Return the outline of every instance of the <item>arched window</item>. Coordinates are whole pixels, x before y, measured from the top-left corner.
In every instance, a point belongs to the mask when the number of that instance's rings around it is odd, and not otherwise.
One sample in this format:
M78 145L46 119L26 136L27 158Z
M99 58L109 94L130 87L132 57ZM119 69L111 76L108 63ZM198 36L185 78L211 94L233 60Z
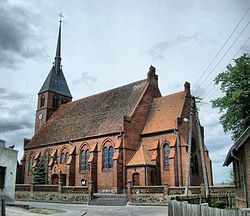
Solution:
M65 155L65 163L69 162L68 161L69 155L68 151Z
M83 171L85 170L85 151L82 151L81 154L81 166L80 170Z
M84 171L88 170L88 162L90 154L89 150L83 151L85 150L82 150L81 155L81 164L80 171Z
M86 153L86 170L88 170L88 162L90 154L89 150L87 150Z
M55 97L53 97L53 108L57 108L58 106L58 99Z
M65 163L65 155L66 154L62 153L61 158L61 162L62 164Z
M32 171L33 162L33 158L31 157L29 161L29 171Z
M111 168L113 168L113 148L112 145L109 149L109 163L108 167Z
M170 151L169 146L170 145L166 144L164 146L164 167L169 167L169 155Z
M108 151L107 147L104 148L103 159L103 167L104 169L108 169Z
M41 97L40 103L40 107L44 107L45 102L45 98L43 94Z

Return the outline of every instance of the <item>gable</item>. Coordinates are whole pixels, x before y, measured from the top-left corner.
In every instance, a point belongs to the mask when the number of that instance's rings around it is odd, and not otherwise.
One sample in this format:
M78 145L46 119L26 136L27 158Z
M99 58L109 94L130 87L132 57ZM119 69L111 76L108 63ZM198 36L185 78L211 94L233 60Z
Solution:
M177 124L177 118L180 117L182 112L185 100L186 92L184 91L178 93L166 96L165 97L155 98L153 103L148 117L146 123L142 132L142 134L152 133L157 132L164 131L176 128Z
M122 118L124 115L128 116L131 112L139 99L147 84L147 79L136 82L114 89L95 95L62 105L53 115L45 125L39 129L25 148L46 144L67 141L80 138L108 133L117 132L122 131Z

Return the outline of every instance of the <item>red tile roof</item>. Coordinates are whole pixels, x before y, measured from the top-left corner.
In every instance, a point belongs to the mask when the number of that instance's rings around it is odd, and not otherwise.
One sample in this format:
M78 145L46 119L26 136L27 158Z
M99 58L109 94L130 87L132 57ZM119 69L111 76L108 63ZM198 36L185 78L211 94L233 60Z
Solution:
M184 91L178 93L166 96L165 97L155 98L146 123L142 132L142 134L152 133L176 128L177 126L177 117L181 117L182 110L184 105L186 92Z
M147 79L136 82L117 88L95 95L62 105L53 115L47 123L47 124L40 128L33 137L30 142L25 148L28 148L34 146L38 146L42 144L54 143L90 136L113 132L121 131L122 127L122 117L131 113L147 84Z
M141 143L140 147L139 148L128 163L127 166L144 165L155 165L155 161L154 163L151 159L152 156L143 144Z

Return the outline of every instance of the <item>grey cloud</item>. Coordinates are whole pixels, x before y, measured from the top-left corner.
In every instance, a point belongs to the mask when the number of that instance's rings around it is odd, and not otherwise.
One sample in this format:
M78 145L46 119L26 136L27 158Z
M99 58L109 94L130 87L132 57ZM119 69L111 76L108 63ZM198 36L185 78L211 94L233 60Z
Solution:
M33 127L33 123L25 121L17 121L14 119L11 120L7 119L2 119L0 118L1 119L0 126L0 133L4 133L12 131L12 132L15 131L25 129L31 129Z
M87 72L82 72L80 78L73 81L73 84L76 85L86 82L97 82L97 78L95 77L89 76Z
M198 32L189 36L183 35L178 35L172 40L168 40L162 41L154 45L148 52L150 55L157 59L164 59L164 53L167 49L178 46L179 44L189 42L189 41L202 42L206 39L205 38L202 33Z
M8 100L13 100L17 101L24 100L32 100L32 96L29 94L21 92L17 92L9 91L8 89L0 87L0 101L1 99Z
M7 0L0 0L0 30L1 28L0 35L0 67L5 68L16 68L16 63L22 61L23 58L28 58L36 56L38 52L37 53L38 48L29 44L29 40L34 34L34 26L32 26L30 20L33 20L33 14L29 11L23 8L16 6L10 5Z

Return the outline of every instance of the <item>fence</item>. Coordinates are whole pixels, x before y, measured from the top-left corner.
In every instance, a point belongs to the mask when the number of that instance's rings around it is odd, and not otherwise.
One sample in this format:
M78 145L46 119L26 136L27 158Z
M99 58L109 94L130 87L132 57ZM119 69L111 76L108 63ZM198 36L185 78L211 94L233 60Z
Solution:
M151 194L164 193L164 190L168 190L166 191L165 192L169 195L180 195L184 194L185 188L186 187L168 187L167 185L161 186L131 186L131 182L129 181L128 180L127 188L128 190L127 191L132 194ZM233 186L228 185L224 186L209 186L209 191L211 195L220 195L224 194L226 195L235 193L235 187ZM189 186L189 194L196 195L200 194L204 195L205 193L205 188L204 184L199 185L201 186Z
M218 216L250 216L250 209L241 210L237 211L231 210L221 209L208 207L208 203L204 203L200 205L194 204L190 204L186 201L182 202L174 200L168 200L168 216L177 216L175 215L182 216L211 216L209 215Z
M88 187L78 186L61 186L63 185L59 183L58 185L35 185L31 184L31 185L26 184L20 185L22 184L16 184L15 189L15 191L20 191L37 192L54 192L63 193L80 194L88 194Z

